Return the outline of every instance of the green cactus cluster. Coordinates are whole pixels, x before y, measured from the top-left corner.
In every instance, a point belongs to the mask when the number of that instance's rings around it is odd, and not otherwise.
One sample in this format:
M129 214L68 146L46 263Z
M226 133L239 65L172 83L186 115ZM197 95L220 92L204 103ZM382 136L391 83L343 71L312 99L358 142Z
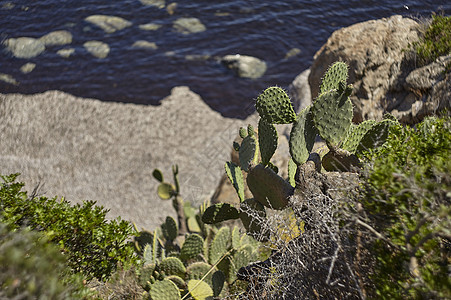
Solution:
M160 197L167 200L172 198L178 217L178 223L173 217L168 216L160 227L152 232L143 230L135 238L134 242L136 250L142 261L142 266L139 271L138 282L145 290L144 299L194 299L199 300L225 296L236 284L236 273L239 268L246 266L249 262L268 258L259 248L260 243L245 234L241 233L239 227L218 227L204 223L200 215L207 216L206 211L207 204L204 204L197 210L181 198L179 188L174 184L164 182L162 172L156 169L153 174L160 183L174 186L170 198ZM231 206L223 205L210 210L212 220L220 220L230 213ZM177 184L178 167L173 167L174 180ZM244 184L242 181L236 188L243 188ZM251 135L245 129L245 138ZM235 174L231 165L229 174ZM235 209L236 219L240 213ZM229 175L234 179L239 175ZM186 231L180 231L184 226Z
M357 125L352 123L353 107L350 98L352 91L352 85L347 85L348 67L344 62L335 62L327 71L322 80L319 95L312 104L296 115L290 99L284 90L278 87L269 87L256 99L256 109L260 116L257 134L251 125L240 129L239 134L242 139L241 144L234 141L234 149L239 153L239 165L227 161L225 168L227 174L240 199L240 205L234 206L229 204L219 203L207 208L202 218L203 222L210 224L240 218L249 234L263 241L268 241L268 235L264 229L267 208L280 210L287 207L296 187L295 176L297 171L311 156L314 144L318 136L327 143L328 152L322 155L322 171L353 171L360 167L359 155L366 150L380 146L388 136L389 128L397 122L390 116L379 122L370 120ZM276 167L270 161L277 148L278 136L275 124L292 124L289 141L290 160L288 166L288 180L279 175ZM253 198L244 199L244 177Z

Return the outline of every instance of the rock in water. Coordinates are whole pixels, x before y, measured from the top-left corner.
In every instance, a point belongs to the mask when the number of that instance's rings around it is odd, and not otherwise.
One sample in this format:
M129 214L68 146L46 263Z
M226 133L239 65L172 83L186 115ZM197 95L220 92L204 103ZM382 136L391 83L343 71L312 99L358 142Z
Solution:
M7 39L4 43L9 51L17 58L32 58L37 56L45 50L45 46L43 42L38 39L27 37L20 37L18 38L13 38Z
M175 30L183 34L188 34L202 32L206 30L206 27L201 23L199 19L195 18L180 18L175 21L174 20L173 26Z
M249 56L242 55L236 54L238 55L228 55L223 57L221 61L229 68L235 71L236 74L240 77L247 78L251 78L253 79L261 77L266 71L267 67L265 62L257 58Z
M22 73L26 74L32 72L36 66L36 64L32 63L27 63L23 65L20 69Z
M108 44L98 41L89 41L84 43L84 48L94 56L98 58L105 58L108 56L110 49L108 45Z
M72 35L70 32L63 30L59 30L61 31L57 31L51 32L45 35L40 38L40 41L44 43L45 46L64 45L71 44L72 42Z
M154 49L152 50L158 49L158 47L155 42L150 42L143 40L139 40L133 43L132 48L149 49Z
M165 0L140 0L140 2L144 5L150 6L154 6L160 8L164 8L165 6Z
M107 33L113 33L118 30L121 30L132 25L132 23L122 18L116 16L100 15L93 15L86 18L84 20L95 25L99 27L105 31Z

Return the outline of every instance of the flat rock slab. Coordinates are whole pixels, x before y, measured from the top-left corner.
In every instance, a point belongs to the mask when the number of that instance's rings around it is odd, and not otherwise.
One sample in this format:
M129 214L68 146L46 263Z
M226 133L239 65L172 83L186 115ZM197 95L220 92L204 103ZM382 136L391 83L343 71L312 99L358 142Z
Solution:
M33 95L11 94L0 94L0 139L2 143L0 150L0 169L2 174L21 172L20 180L25 182L27 190L32 190L40 182L43 186L40 191L49 197L64 196L70 201L93 200L111 210L108 217L120 216L124 219L136 222L138 228L153 229L161 224L167 215L175 215L171 202L160 200L156 192L158 182L152 176L153 168L160 168L168 181L172 180L171 165L179 164L179 177L183 199L198 205L211 196L224 171L224 163L229 160L233 141L239 128L251 121L228 119L213 111L203 102L201 98L186 87L175 87L169 97L163 99L160 106L151 106L106 102L90 99L78 98L60 91L51 91Z
M173 28L177 31L183 34L189 34L202 32L206 30L205 24L204 26L199 19L195 18L180 18L173 22Z
M98 41L89 41L84 43L84 46L86 50L94 56L98 58L105 58L109 55L110 48L108 44Z
M7 39L4 43L8 51L10 51L15 57L20 58L32 58L37 56L45 51L45 44L39 39L28 37L21 37L17 38L13 38Z
M65 30L61 30L57 31L51 32L45 35L40 38L40 41L43 42L46 47L51 46L64 45L71 44L72 42L72 34L69 32Z

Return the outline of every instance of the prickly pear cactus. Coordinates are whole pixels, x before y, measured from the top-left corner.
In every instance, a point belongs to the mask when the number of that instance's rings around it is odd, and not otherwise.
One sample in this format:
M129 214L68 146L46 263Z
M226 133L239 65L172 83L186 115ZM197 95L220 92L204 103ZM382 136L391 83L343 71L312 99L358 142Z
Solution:
M186 237L180 252L180 258L185 261L196 258L199 254L201 254L203 250L204 240L200 235L196 234L191 234Z
M290 134L289 145L290 153L293 161L298 165L300 165L306 162L311 151L312 151L315 140L317 134L317 130L314 124L313 119L312 113L310 111L310 106L300 111L298 118L294 123Z
M172 281L168 280L160 280L162 281L157 281L153 284L151 286L149 293L152 299L153 300L180 300L181 296L180 292L178 288Z
M323 93L313 102L312 107L313 120L320 136L326 141L329 147L334 148L338 148L342 141L346 138L348 130L352 123L353 111L352 104L349 96L352 91L352 87L348 86L343 86L343 82L338 90L333 90Z
M274 171L259 164L251 169L247 177L247 184L255 199L262 204L267 207L275 209L284 209L288 204L288 199L292 194L293 196L294 188L281 177L277 175Z
M176 257L167 257L160 262L159 265L160 270L164 272L164 274L169 275L175 275L180 277L183 278L185 277L186 269L184 265L180 259Z
M320 94L325 93L329 91L334 89L338 89L339 82L346 82L348 78L348 67L346 63L342 62L336 62L328 68L323 78L322 77L322 82L320 88Z
M248 135L243 140L240 147L239 152L239 156L240 164L243 170L247 172L250 165L255 162L258 157L257 146L257 141L255 137L256 136L252 136Z
M165 222L162 224L161 229L162 227L162 232L166 240L173 240L177 237L178 233L178 227L177 223L172 217L168 216L167 215Z
M268 235L264 234L262 225L266 220L266 211L264 206L259 202L251 198L252 199L247 199L241 204L240 211L240 218L248 234L252 236L261 241L266 241Z
M261 162L265 167L269 163L277 148L278 140L278 136L277 131L273 124L267 123L264 118L260 118L258 125L258 139L262 162Z
M236 165L232 162L226 162L225 167L226 173L228 177L236 191L240 199L240 202L244 201L245 196L244 195L244 181L242 171L240 167Z
M278 87L270 87L265 90L257 99L256 104L256 108L261 118L265 119L266 122L270 124L289 124L295 122L296 116L291 101L288 96L284 90Z
M205 211L202 216L202 221L207 224L213 224L221 222L227 220L235 219L239 218L239 213L237 209L233 206L227 203L218 203L208 207Z
M194 299L197 300L204 300L211 299L212 296L213 298L214 293L211 287L206 283L202 281L198 280L191 280L189 281L188 282L188 286L189 292Z

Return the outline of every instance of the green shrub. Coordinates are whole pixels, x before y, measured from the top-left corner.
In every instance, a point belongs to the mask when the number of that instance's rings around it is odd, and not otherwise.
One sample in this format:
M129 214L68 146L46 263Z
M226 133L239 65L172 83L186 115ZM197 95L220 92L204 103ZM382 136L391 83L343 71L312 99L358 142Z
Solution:
M96 206L94 201L86 201L81 204L72 205L64 199L50 198L32 195L28 196L26 191L22 191L24 184L15 181L18 174L7 176L1 176L4 182L0 186L0 212L4 222L15 228L26 226L45 233L50 241L59 245L62 252L66 255L68 262L74 273L81 272L88 280L95 277L101 280L107 279L119 263L126 265L135 261L134 248L128 240L133 232L131 224L118 218L107 222L105 217L108 211L100 206Z
M368 154L370 161L367 174L364 178L365 186L361 199L366 214L373 229L381 235L373 242L371 252L377 259L375 271L372 280L375 287L374 297L390 299L409 298L416 299L451 298L451 279L449 265L451 238L450 232L451 194L451 121L449 117L443 118L427 118L415 129L398 126L392 130L386 144Z
M88 290L84 287L80 277L70 275L70 270L67 266L65 257L61 254L57 246L48 242L46 237L42 234L25 229L21 229L13 231L8 230L7 225L0 223L0 299L77 299L88 295Z
M426 30L423 37L421 38L419 42L413 43L413 47L421 65L425 65L435 60L440 56L451 54L451 16L432 15L431 23Z

